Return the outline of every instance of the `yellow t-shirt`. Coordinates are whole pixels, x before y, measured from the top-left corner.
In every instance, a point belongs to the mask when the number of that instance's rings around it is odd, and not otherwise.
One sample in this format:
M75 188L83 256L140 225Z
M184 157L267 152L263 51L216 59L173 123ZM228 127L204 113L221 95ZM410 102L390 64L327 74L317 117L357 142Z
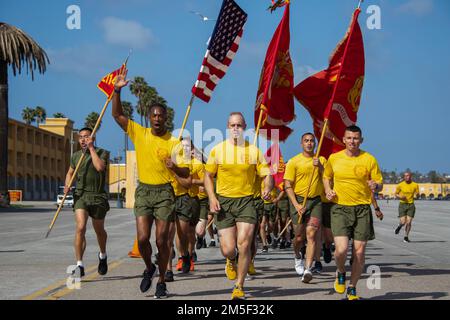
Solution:
M413 182L407 183L404 181L400 183L399 183L396 189L396 194L400 194L402 196L406 196L407 200L405 201L400 199L400 203L405 203L410 204L414 203L414 196L419 193L419 188L417 183Z
M367 183L370 180L374 180L377 184L382 184L383 180L377 161L372 155L362 150L357 157L351 157L346 154L345 149L330 156L325 167L324 178L334 181L334 190L338 196L332 201L340 205L351 206L367 204L371 205L371 191Z
M257 199L261 197L261 192L263 180L257 175L255 178L254 189L254 198Z
M172 157L179 167L188 167L182 160L182 149L180 141L175 138L168 131L163 137L156 136L151 133L151 128L145 128L133 121L128 120L127 133L135 147L139 181L146 184L155 185L170 183L174 180L174 175L165 165L164 160L168 157Z
M192 159L192 166L191 175L193 179L198 179L202 180L204 176L204 164L200 161L196 159ZM207 197L206 193L202 192L199 191L199 186L197 185L192 184L192 186L189 190L189 195L192 197L198 196L199 199L203 199Z
M256 147L252 145L247 141L242 145L238 146L233 144L228 140L218 144L211 150L205 170L213 174L217 174L216 185L217 185L216 192L220 195L226 197L237 198L249 196L253 196L255 192L254 184L256 176L264 177L270 174L270 170L260 150Z
M287 180L292 181L294 185L293 188L295 194L300 196L305 197L314 167L313 164L313 157L305 157L302 152L288 161L283 179ZM314 174L311 186L308 194L308 198L316 197L322 195L324 192L322 177L319 172L319 168L316 168ZM320 163L325 167L327 160L323 157L319 157Z

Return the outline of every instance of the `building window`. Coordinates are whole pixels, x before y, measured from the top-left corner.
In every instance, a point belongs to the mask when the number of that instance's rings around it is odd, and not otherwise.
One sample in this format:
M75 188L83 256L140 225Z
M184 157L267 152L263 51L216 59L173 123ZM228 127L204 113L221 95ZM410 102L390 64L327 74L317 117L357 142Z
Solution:
M44 169L48 170L49 165L48 162L48 157L43 157L43 165Z
M24 139L24 128L19 126L18 128L17 126L17 138L19 141L23 141Z
M60 171L62 169L61 164L62 163L61 160L57 160L57 170Z
M41 145L41 134L38 132L36 132L35 137L35 144L37 145Z
M24 156L22 152L18 152L17 154L17 158L16 162L18 166L22 167L24 164Z
M29 129L27 131L27 142L31 144L33 144L33 130Z
M32 155L28 153L27 156L27 166L28 168L32 168L33 166L33 160Z
M43 146L48 147L49 147L49 137L48 135L44 135L44 142Z
M14 139L15 126L10 124L9 126L8 124L8 137L12 139Z
M41 167L41 160L40 156L36 155L35 158L35 169L40 169Z
M56 138L55 137L51 137L51 148L54 149L56 148Z
M58 138L58 150L62 151L64 150L63 146L63 142L62 138Z
M54 171L55 169L55 161L52 157L51 162L51 170Z

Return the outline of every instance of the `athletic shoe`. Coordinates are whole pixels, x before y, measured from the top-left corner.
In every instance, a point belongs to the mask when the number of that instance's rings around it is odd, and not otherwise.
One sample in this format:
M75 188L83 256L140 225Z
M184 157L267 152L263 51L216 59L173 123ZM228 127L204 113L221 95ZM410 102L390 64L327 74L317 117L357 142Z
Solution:
M336 279L334 285L334 289L337 293L342 294L346 293L345 292L345 288L346 274L337 272Z
M322 272L323 268L323 267L320 261L315 261L314 267L311 270L312 273L320 274Z
M157 273L157 269L155 265L153 264L151 269L150 271L146 270L145 270L143 274L143 278L141 282L140 289L142 293L143 293L147 292L150 288L154 277Z
M277 249L278 247L278 240L275 239L273 240L271 245L272 249Z
M330 248L327 248L324 243L323 248L323 254L324 262L327 263L327 264L331 262L332 258L331 246Z
M279 249L286 249L286 241L284 239L280 242Z
M270 245L272 242L272 238L270 234L268 235L267 236L267 243Z
M103 259L99 258L101 257L99 255L98 273L101 275L106 275L108 270L107 257L106 257Z
M187 255L182 257L182 273L189 273L191 266L191 258Z
M409 237L404 237L404 238L403 242L408 243L410 242Z
M194 262L194 257L192 257L190 263L190 267L189 271L194 271L194 264L195 260Z
M215 240L211 240L209 246L210 247L215 247L216 245L216 244Z
M176 267L177 272L178 271L182 271L183 258L181 257L179 257L178 260Z
M232 300L238 300L245 299L245 294L241 285L236 284L233 290L231 297Z
M81 278L85 276L85 271L83 266L77 266L72 272L72 277L77 278Z
M200 250L203 246L203 240L205 240L201 237L197 237L196 248L198 250Z
M395 230L395 234L399 234L400 230L402 229L403 225L399 224Z
M254 266L254 261L252 260L249 265L248 272L249 275L252 276L257 274L257 273Z
M357 296L356 292L356 288L354 287L348 287L347 290L347 295L346 293L347 299L348 300L359 300L360 298L361 297Z
M306 269L303 274L301 281L304 283L308 283L312 280L313 276L311 270L307 269Z
M192 258L193 262L197 262L197 255L195 251L192 253Z
M203 239L203 248L207 248L207 246L206 239Z
M268 253L268 246L263 246L262 251L262 253Z
M301 257L300 259L295 258L295 269L297 273L299 276L303 276L303 275L305 271L304 265L304 261Z
M225 271L226 275L229 280L235 280L237 276L237 273L236 262L234 259L233 261L227 258L226 261Z
M286 248L291 248L292 243L290 242L292 241L286 241Z
M165 283L158 283L156 289L156 291L154 297L156 299L164 299L168 297L168 291Z
M172 271L171 270L167 270L169 271L166 271L165 278L165 282L173 282L174 280L174 275Z

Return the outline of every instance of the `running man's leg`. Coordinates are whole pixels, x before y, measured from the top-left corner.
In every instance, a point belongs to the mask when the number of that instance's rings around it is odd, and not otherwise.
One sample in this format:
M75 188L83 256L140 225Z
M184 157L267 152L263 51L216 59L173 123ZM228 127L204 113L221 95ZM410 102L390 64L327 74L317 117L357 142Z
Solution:
M92 224L97 237L98 245L99 243L100 253L102 254L106 254L107 233L104 227L105 219L92 219Z
M335 253L334 251L336 266L339 273L345 273L345 264L347 256L349 242L349 238L345 236L336 236L338 237L334 237L335 249Z
M411 230L412 226L412 222L413 218L414 217L406 216L405 223L405 235L408 239L409 238L409 234Z
M360 278L364 268L365 260L365 251L367 243L367 241L363 241L353 240L353 260L351 277L351 281L349 285L350 286L356 287L357 283Z
M81 262L86 248L86 241L85 236L88 217L88 212L83 209L76 209L75 212L75 220L76 226L74 244L75 254L77 262Z
M218 234L220 238L220 248L223 256L228 259L231 260L235 260L236 256L236 249L237 233L236 226L233 226L233 227L222 229L218 231Z
M255 225L250 223L242 222L236 222L237 236L237 244L239 255L238 269L237 276L237 284L243 286L245 279L251 259L251 246L253 241L253 237L255 229Z
M169 238L170 230L172 222L156 219L156 231L155 235L156 239L156 243L158 250L158 261L159 275L159 279L158 283L165 283L165 273L167 269L168 259L169 261L170 255Z
M154 220L152 216L148 215L142 216L136 216L136 223L138 243L139 251L145 263L147 272L151 270L153 264L151 259L152 253L152 248L150 243L151 229Z

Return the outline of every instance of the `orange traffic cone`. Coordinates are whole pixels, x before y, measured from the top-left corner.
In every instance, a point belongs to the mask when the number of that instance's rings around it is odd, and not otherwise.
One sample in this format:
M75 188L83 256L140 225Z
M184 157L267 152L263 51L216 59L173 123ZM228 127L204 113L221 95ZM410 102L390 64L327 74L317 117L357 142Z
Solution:
M134 258L142 258L142 257L139 251L137 238L136 236L134 243L133 248L128 254L129 257Z

